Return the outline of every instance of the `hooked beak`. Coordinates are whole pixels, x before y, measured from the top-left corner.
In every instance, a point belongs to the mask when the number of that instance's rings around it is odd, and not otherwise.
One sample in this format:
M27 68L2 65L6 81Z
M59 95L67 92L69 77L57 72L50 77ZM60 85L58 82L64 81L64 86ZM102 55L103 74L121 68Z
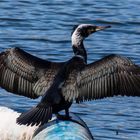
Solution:
M107 28L111 28L111 26L109 25L107 26L93 26L93 28L90 28L88 31L88 33L89 35L95 32L106 29Z
M107 26L96 26L95 31L98 31L103 30L107 28L111 28L111 26L109 25Z

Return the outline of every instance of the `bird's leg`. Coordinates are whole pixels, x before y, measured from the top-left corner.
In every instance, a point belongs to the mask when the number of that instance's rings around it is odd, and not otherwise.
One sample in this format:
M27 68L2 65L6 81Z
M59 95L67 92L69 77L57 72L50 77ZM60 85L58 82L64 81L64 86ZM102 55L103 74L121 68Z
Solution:
M70 118L69 114L69 110L67 109L65 109L65 114L67 118Z
M58 119L63 120L68 120L72 118L69 116L69 110L67 109L65 109L65 115L60 115L58 112L56 115Z

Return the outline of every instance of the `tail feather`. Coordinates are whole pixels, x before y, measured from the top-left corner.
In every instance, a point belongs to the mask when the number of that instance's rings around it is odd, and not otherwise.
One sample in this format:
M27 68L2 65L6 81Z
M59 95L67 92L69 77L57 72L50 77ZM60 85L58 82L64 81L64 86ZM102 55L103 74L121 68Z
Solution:
M34 107L27 112L21 114L17 119L17 123L21 125L23 124L24 125L28 125L26 126L32 125L30 126L36 125L40 125L38 124L42 125L48 122L52 117L52 108L51 106L47 107L41 107L37 106L35 107Z
M42 121L41 115L43 115L43 109L41 109L41 110L35 113L33 117L31 115L30 121L32 121L31 126L36 125L34 124L38 125L40 123L40 119Z

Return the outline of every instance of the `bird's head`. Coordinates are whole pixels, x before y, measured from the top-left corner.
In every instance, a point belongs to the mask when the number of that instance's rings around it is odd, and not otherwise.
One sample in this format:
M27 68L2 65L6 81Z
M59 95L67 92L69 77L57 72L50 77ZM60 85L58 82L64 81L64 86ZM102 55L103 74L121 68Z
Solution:
M103 30L107 28L109 28L112 26L98 26L91 24L81 24L79 25L74 27L71 35L73 36L71 36L72 40L72 44L75 45L73 44L77 45L75 44L79 45L76 43L80 43L82 41L91 34L98 31Z

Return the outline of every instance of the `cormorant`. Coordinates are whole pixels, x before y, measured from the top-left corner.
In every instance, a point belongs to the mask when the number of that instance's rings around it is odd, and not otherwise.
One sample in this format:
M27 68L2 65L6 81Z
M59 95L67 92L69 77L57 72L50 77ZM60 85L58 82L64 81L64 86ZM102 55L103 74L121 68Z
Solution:
M83 44L83 40L91 34L99 30L104 29L111 26L106 26L102 27L89 24L83 24L78 26L72 34L72 44L75 56L66 62L60 63L54 63L39 59L28 54L29 58L26 55L26 53L20 50L24 55L20 55L23 57L17 57L13 51L5 52L1 53L0 56L0 72L2 73L0 76L0 85L6 89L10 91L14 92L18 94L22 93L22 95L34 98L40 95L44 95L43 96L39 104L27 112L22 114L17 120L17 123L30 125L38 124L42 125L52 118L52 113L58 114L59 110L65 110L66 114L65 118L70 119L68 110L74 100L78 103L83 101L99 99L107 97L111 97L115 95L130 96L140 96L140 67L136 65L130 60L128 58L113 54L105 57L102 59L97 61L90 64L86 64L87 58L86 51ZM52 69L55 76L53 76L50 74L46 75L44 74L51 71ZM48 78L52 80L49 84L44 80ZM49 64L47 67L47 63Z

